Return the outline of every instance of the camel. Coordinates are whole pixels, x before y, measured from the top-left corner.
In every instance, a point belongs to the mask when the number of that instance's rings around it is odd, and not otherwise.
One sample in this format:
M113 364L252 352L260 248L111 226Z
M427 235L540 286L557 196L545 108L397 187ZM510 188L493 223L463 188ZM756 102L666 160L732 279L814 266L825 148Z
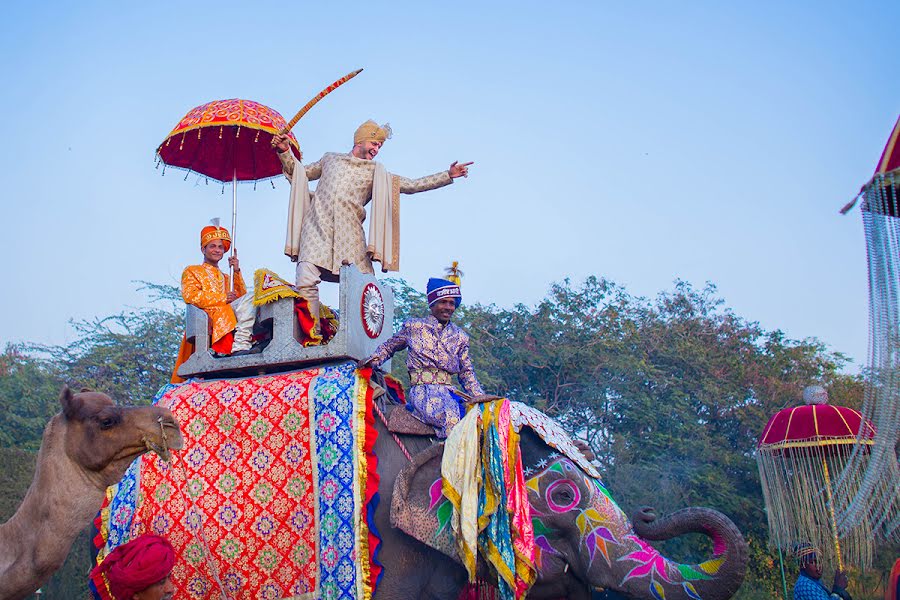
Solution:
M177 422L169 410L157 406L118 407L108 395L95 392L74 393L65 385L60 396L62 411L50 420L44 432L33 481L16 513L0 527L0 600L25 598L45 583L64 561L77 534L89 524L101 507L107 488L119 482L134 459L148 451L153 451L168 460L168 449L180 449L184 442Z

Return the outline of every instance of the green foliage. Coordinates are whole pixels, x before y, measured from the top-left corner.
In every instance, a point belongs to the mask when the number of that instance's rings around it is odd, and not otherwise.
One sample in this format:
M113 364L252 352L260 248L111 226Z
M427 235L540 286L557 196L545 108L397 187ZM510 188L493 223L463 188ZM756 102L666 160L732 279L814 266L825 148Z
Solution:
M591 277L576 285L567 280L552 286L546 298L533 307L519 305L509 308L463 303L453 320L470 334L472 357L485 390L542 408L591 445L603 468L605 483L626 511L650 503L662 514L687 506L712 506L730 516L750 542L750 566L746 583L736 597L743 600L782 597L777 555L767 549L766 522L754 456L756 440L771 414L800 400L803 387L816 382L827 386L833 403L858 407L862 402L863 379L841 373L846 358L815 340L793 340L736 316L725 306L712 285L697 289L682 281L652 300L631 296L623 287L603 278ZM122 403L147 403L169 378L182 332L183 303L176 287L143 284L154 305L103 318L73 323L78 337L70 345L9 347L0 358L0 453L4 465L0 486L0 510L9 513L20 502L31 476L33 456L21 450L36 450L46 420L56 411L61 383L105 391ZM87 533L74 545L68 565L54 578L54 597L82 597L87 564ZM426 296L399 279L388 280L395 293L395 329L407 318L428 315ZM681 562L708 555L709 543L701 536L689 536L663 544L663 552ZM859 573L857 587L862 598L877 586L875 575ZM394 356L393 373L408 384L404 352ZM788 588L797 574L788 567Z
M5 522L13 515L21 502L32 480L36 463L36 454L15 448L0 448L0 464L3 464L3 468L0 472L0 490L4 490L0 497L0 522Z
M31 483L36 463L36 457L34 453L19 449L0 447L0 463L3 467L0 471L0 523L7 521L15 512L25 495ZM91 563L89 530L85 529L78 536L74 542L64 564L42 588L45 598L88 598L87 576Z
M748 568L745 578L745 582L735 596L735 600L770 600L784 597L785 585L788 593L787 598L792 598L791 590L796 579L796 571L792 571L790 563L784 565L784 580L782 580L782 570L777 551L770 551L766 546L766 539L744 534L748 545Z
M45 425L52 415L59 411L59 398L62 382L53 366L22 353L20 347L10 345L0 357L0 448L16 448L33 452L38 450Z
M86 388L107 393L120 404L149 404L162 385L169 382L183 331L183 302L176 287L145 283L141 290L148 292L152 300L160 303L150 307L123 312L109 317L73 322L78 338L66 346L30 346L31 350L56 368L74 388Z
M145 404L150 402L159 388L169 380L183 329L183 302L176 287L145 284L143 288L156 303L152 307L126 311L109 317L73 323L77 336L76 340L65 346L22 345L8 347L0 357L0 465L0 522L5 522L20 504L33 476L36 450L40 447L43 430L49 418L60 410L58 400L62 384L67 383L75 389L88 388L107 393L121 404ZM91 563L91 539L87 528L76 539L65 563L42 589L46 598L86 598L88 593L87 578Z

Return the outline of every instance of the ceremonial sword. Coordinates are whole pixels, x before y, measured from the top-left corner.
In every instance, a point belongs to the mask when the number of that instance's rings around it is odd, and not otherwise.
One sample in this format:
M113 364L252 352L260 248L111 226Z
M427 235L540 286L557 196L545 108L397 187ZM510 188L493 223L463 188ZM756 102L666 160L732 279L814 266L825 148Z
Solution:
M360 73L364 69L358 69L342 77L331 84L321 91L296 113L296 114L287 124L285 128L281 130L280 134L287 134L307 112L324 97L348 81ZM273 146L275 145L273 141Z

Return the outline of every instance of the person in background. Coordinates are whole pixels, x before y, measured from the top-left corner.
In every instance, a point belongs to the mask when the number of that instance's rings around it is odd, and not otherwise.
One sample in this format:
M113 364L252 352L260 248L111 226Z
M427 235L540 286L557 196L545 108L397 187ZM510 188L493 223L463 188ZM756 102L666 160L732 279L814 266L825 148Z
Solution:
M793 600L829 600L833 599L846 600L853 600L846 590L848 583L847 575L841 571L835 573L833 585L830 590L821 583L822 568L819 562L819 550L807 542L797 546L794 552L800 567L800 572L796 583L793 589Z
M171 576L175 561L175 552L169 541L158 535L144 534L116 548L97 566L91 571L90 578L99 586L103 584L100 576L104 576L114 600L172 600L175 590L175 586Z

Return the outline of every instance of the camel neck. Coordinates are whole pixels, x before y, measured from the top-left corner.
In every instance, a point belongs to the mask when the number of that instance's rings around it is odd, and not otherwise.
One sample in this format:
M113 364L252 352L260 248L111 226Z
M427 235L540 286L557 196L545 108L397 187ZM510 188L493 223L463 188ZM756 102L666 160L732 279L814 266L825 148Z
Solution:
M57 415L48 424L38 456L34 478L18 510L8 521L0 526L0 590L0 596L6 597L7 585L14 590L15 581L54 571L65 559L75 538L84 526L95 514L104 497L104 491L83 472L66 453L62 427L57 423L61 416Z

